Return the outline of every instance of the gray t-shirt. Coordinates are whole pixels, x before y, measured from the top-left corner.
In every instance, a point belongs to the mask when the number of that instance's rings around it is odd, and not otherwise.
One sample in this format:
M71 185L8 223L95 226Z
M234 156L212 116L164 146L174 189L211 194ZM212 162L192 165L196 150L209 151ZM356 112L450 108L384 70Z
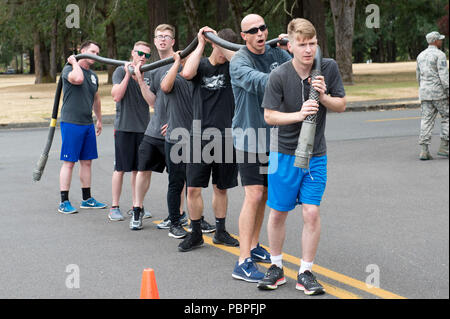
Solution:
M288 62L271 72L261 107L285 113L297 112L301 109L303 102L309 99L309 94L311 86L308 82L308 78L302 80L294 68L292 62ZM270 150L290 155L295 155L295 151L298 143L298 138L301 130L302 122L287 125L277 126L278 130L278 136L274 136L277 130L271 130L271 141ZM323 58L322 63L321 73L324 77L327 88L327 93L334 97L345 97L345 92L337 64L333 59ZM325 127L327 110L323 105L319 103L319 109L316 119L317 124L313 151L313 156L321 156L326 154ZM278 140L278 146L273 142Z
M72 70L72 65L68 64L63 69L61 75L63 79L63 103L61 111L61 121L74 124L85 125L93 124L92 109L95 95L98 89L98 77L93 71L82 68L84 79L83 83L80 85L74 85L69 82L68 75Z
M166 107L167 105L167 98L163 91L160 88L160 84L163 78L167 73L170 68L171 68L172 64L160 67L150 72L150 90L156 95L156 99L154 107L154 113L150 120L150 121L145 132L145 135L164 140L165 138L161 133L161 127L166 124L168 120Z
M143 97L138 83L131 77L128 82L127 88L123 97L120 101L116 103L116 115L114 123L115 130L129 132L144 133L150 120L150 115L149 106ZM119 66L114 72L112 78L113 85L121 83L126 74L124 66ZM144 80L149 86L150 82L150 72L144 72Z
M243 47L235 54L230 63L230 73L235 102L235 111L232 123L234 145L236 149L253 153L266 153L269 148L269 139L270 137L269 126L265 123L263 111L261 108L265 88L270 74L275 69L287 61L291 60L291 56L284 50L266 45L264 54L255 54L249 51L247 47ZM250 138L253 134L254 138Z
M167 100L168 126L166 137L166 141L173 143L179 142L182 137L178 136L178 132L183 134L183 139L189 138L193 119L193 109L192 100L193 88L194 86L192 82L185 79L178 74L177 74L172 91L166 94ZM170 139L170 134L175 129L181 129L174 132L174 136Z

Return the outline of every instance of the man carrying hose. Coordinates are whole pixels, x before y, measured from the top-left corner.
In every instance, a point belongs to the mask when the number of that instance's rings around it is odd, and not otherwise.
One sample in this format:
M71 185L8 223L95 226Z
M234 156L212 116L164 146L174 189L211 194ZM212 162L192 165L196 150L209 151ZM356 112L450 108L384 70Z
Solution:
M116 115L114 123L114 135L115 153L114 170L112 178L112 202L108 218L113 221L120 221L125 219L119 207L124 175L125 172L132 172L131 183L133 200L136 196L135 190L138 160L138 150L148 124L150 119L150 113L149 106L143 97L140 88L136 75L131 75L128 68L130 64L138 68L146 62L150 57L150 44L143 41L138 41L134 45L131 51L131 62L119 67L114 71L112 79L113 83L111 94L116 104ZM149 71L144 74L144 81L149 85Z
M268 30L263 18L255 14L249 14L241 21L241 36L247 44L235 54L230 63L230 75L236 106L235 113L232 123L232 131L236 153L241 183L244 188L245 196L239 219L240 255L231 274L233 278L255 283L265 275L257 269L256 262L270 262L270 255L259 243L259 235L264 217L267 195L267 174L261 170L267 167L267 159L269 144L269 127L264 121L263 111L261 104L264 95L264 91L270 72L283 63L288 61L292 58L286 51L279 48L272 48L265 43L268 35Z
M215 44L212 44L213 50L208 58L202 57L207 41L203 32L216 32L207 26L199 30L198 37L199 42L197 47L187 60L180 76L192 82L194 87L192 100L193 120L191 131L191 157L189 162L186 166L186 183L188 187L188 206L192 227L192 231L178 247L179 251L185 252L201 246L203 242L203 210L204 206L202 194L202 189L207 187L212 176L213 192L212 205L216 219L213 243L231 246L238 246L239 242L226 231L225 223L228 204L228 190L237 186L237 167L234 161L234 151L231 138L227 132L230 127L234 112L234 99L230 81L229 66L225 50ZM222 29L217 34L220 38L230 42L235 42L236 34L230 29ZM226 148L228 144L232 148Z
M78 62L73 54L67 60L69 64L64 67L61 76L63 80L63 104L61 112L61 125L62 145L60 158L63 162L60 172L60 180L61 202L58 209L59 213L69 214L78 212L71 204L69 200L69 192L74 165L79 160L81 165L79 174L82 190L82 200L80 208L104 208L108 205L96 201L91 195L91 180L92 160L98 158L96 136L101 135L102 127L101 100L98 91L98 77L89 67L95 62L90 59L82 59ZM82 44L80 49L81 53L98 55L100 47L95 41L87 41ZM97 117L96 129L93 124L92 109Z
M309 295L323 293L324 289L317 281L311 271L320 237L320 204L325 189L327 177L327 165L326 144L324 135L327 109L336 112L344 112L346 105L345 92L336 62L331 59L322 59L321 76L317 76L312 82L310 76L317 48L316 28L306 19L293 19L288 26L288 34L289 38L288 49L294 56L291 62L282 65L271 73L265 92L263 103L265 121L270 125L278 127L272 133L278 132L277 136L271 136L268 183L268 197L267 204L271 209L268 222L268 233L272 264L258 285L259 289L275 289L286 282L282 266L282 248L285 237L285 224L288 214L298 203L302 205L303 222L302 241L302 260L295 287ZM316 129L313 152L309 165L309 170L300 168L294 166L296 148L303 120L311 114L316 114ZM312 88L319 92L319 103L308 98Z

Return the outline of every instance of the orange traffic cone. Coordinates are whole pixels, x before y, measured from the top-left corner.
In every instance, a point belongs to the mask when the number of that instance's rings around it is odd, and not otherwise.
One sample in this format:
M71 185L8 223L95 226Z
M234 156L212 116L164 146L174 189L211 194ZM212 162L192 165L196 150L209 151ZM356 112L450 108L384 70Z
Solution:
M141 286L140 299L159 299L159 295L156 282L154 270L149 268L145 269L144 269L143 273Z

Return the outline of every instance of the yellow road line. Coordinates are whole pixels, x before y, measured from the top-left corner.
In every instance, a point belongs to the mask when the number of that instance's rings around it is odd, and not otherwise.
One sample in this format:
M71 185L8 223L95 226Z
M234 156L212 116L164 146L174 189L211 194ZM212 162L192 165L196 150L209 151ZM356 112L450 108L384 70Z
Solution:
M313 271L317 273L350 286L361 290L382 298L389 299L406 299L405 297L392 293L383 289L367 285L366 283L336 272L315 264L313 266ZM300 258L287 254L283 252L283 260L299 266L301 262ZM269 248L262 245L260 245L267 249Z
M422 117L407 117L403 118L395 118L385 119L371 120L367 120L364 122L380 122L395 121L412 120L422 119L420 118Z
M361 297L355 294L345 290L323 282L319 281L323 286L327 293L341 299L361 299ZM238 247L229 247L224 245L220 245L214 244L210 236L204 235L204 242L219 249L223 250L234 255L238 256L240 255L240 251ZM297 280L297 271L291 269L283 265L284 275L292 279ZM260 262L259 266L260 265L267 268L271 266L267 264L261 264ZM233 237L238 238L233 235Z
M329 284L319 281L323 286L327 293L341 299L361 299L361 297L355 294ZM205 243L212 246L227 252L236 256L240 256L240 251L238 247L231 247L223 245L218 245L214 244L211 237L204 234L203 237ZM286 266L283 267L285 276L297 280L297 271L287 268ZM268 269L270 265L261 264L264 267ZM153 223L157 224L162 221L153 221ZM237 239L239 238L234 235L231 235Z
M393 293L380 288L370 286L363 282L345 275L341 274L318 265L314 264L313 267L313 271L321 275L350 286L382 298L389 299L407 299L404 297ZM361 299L361 297L353 293L326 283L319 281L324 287L327 293L342 299ZM203 236L205 243L237 256L241 255L238 247L230 247L222 245L217 245L213 243L211 237L205 235ZM300 258L287 254L283 252L283 260L291 263L300 266ZM297 280L297 272L284 266L285 275L293 279ZM269 250L268 246L260 245L266 249ZM153 223L157 224L162 221L153 221ZM231 234L235 238L239 240L238 236ZM262 266L268 268L268 265L262 264Z

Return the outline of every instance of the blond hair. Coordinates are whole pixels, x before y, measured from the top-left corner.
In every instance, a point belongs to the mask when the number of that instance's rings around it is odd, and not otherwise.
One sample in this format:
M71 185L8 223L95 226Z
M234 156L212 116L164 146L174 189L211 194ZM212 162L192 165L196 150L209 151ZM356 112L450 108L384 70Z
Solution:
M313 24L309 21L305 19L301 18L297 18L295 19L294 19L289 23L287 28L288 34L290 40L293 40L299 37L305 39L312 39L315 35L316 37L316 30Z
M143 46L145 46L151 49L151 48L150 44L144 41L139 41L135 43L134 46L134 47L142 45Z
M156 32L159 31L161 32L164 31L168 30L169 31L172 33L172 37L175 38L175 27L171 25L167 24L159 24L155 29L154 34L156 37Z

